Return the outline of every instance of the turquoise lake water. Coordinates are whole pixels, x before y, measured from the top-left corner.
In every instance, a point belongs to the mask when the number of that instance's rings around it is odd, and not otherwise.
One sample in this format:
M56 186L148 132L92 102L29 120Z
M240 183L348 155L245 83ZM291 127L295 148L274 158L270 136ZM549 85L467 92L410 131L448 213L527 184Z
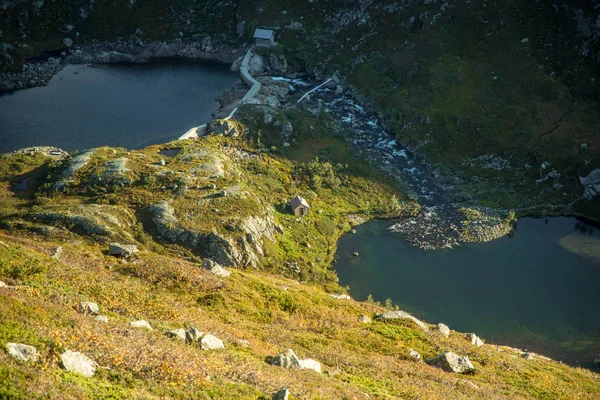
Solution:
M401 308L430 323L444 322L452 329L463 332L474 332L490 343L505 344L534 351L571 364L595 368L594 360L600 357L600 262L596 259L583 257L578 251L568 250L565 243L587 243L600 239L600 230L576 219L560 217L546 220L527 218L519 220L515 234L488 243L468 244L455 249L424 251L405 242L399 233L389 232L390 221L372 221L358 227L356 234L347 234L340 239L336 267L342 285L349 285L351 295L358 300L365 300L370 293L378 301L384 302L388 298ZM351 255L358 250L359 257Z

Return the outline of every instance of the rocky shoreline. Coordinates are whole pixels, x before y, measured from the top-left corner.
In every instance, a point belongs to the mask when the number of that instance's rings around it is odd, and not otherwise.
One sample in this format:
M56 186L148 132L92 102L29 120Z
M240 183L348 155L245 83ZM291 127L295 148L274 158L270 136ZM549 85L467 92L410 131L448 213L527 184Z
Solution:
M0 72L0 93L24 89L46 85L65 65L77 64L145 63L153 59L178 57L193 60L203 60L227 63L232 63L244 54L245 50L241 47L222 42L213 42L209 35L188 40L177 39L171 42L150 42L146 43L135 37L129 39L112 42L103 42L93 41L84 45L71 45L59 54L50 56L44 59L35 60L24 64L19 72Z

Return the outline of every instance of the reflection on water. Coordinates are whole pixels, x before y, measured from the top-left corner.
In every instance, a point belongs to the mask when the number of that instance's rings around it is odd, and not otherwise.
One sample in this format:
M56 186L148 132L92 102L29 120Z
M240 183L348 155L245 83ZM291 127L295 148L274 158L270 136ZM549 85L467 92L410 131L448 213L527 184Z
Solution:
M239 79L239 75L230 71L228 64L203 64L169 60L139 65L127 65L123 64L94 66L76 65L67 66L44 87L28 89L0 96L0 153L31 146L55 146L70 151L102 146L119 146L129 148L140 148L150 144L161 143L177 138L191 128L211 121L211 112L218 108L215 98Z
M507 237L488 243L469 244L453 250L424 251L408 244L399 234L388 231L389 221L373 221L358 227L356 234L342 237L339 243L336 268L341 285L350 285L352 296L362 301L370 294L381 302L390 297L396 305L432 323L444 322L454 329L465 332L474 331L489 342L516 346L538 352L569 363L591 367L594 360L600 356L600 262L600 232L592 226L572 218L526 219L519 220L511 238ZM353 258L352 253L357 251L361 256Z

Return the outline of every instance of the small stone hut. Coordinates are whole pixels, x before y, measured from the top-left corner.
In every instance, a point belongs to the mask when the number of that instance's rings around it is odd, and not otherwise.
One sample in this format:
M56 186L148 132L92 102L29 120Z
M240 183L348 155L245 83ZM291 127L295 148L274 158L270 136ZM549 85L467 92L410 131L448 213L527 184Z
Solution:
M256 45L265 46L271 46L275 44L275 33L273 30L265 29L255 29L253 38Z
M294 215L299 216L304 216L308 215L310 206L309 205L307 201L303 198L299 196L294 197L289 203L289 207L294 214Z

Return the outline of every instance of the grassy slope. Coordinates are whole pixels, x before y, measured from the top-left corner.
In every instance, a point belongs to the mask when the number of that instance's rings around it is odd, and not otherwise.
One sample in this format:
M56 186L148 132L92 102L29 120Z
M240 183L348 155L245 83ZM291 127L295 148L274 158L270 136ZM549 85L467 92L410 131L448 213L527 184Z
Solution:
M0 175L3 227L13 227L0 232L0 278L17 288L0 290L0 346L12 340L37 346L43 358L35 365L20 364L0 350L0 398L163 398L265 398L284 385L300 398L364 398L363 392L375 398L594 398L600 394L600 383L596 374L540 359L526 361L507 348L500 352L495 346L474 347L455 331L447 340L434 331L426 335L410 322L360 324L356 317L384 311L379 304L332 299L324 290L340 292L328 267L338 236L350 228L348 214L366 217L388 212L390 196L403 197L381 177L352 156L339 139L329 134L327 119L292 113L280 117L293 119L299 143L253 160L240 160L228 155L232 148L256 150L251 144L260 138L263 145L276 138L274 130L260 124L260 117L251 106L240 111L250 130L245 140L211 137L195 142L178 142L127 153L103 148L76 177L76 184L65 193L46 199L43 189L18 196L9 188L16 177L39 173L41 186L49 168L44 157L24 155L2 156ZM194 229L217 229L244 214L261 214L261 207L270 207L286 232L267 248L259 269L234 270L230 279L217 278L199 267L188 249L156 242L141 224L121 219L122 226L135 238L142 251L138 260L127 262L105 255L105 239L78 235L70 225L44 236L34 220L22 230L16 222L35 211L103 203L116 204L123 215L134 212L162 198L173 198L172 193L157 189L174 181L200 161L182 162L186 152L214 152L220 148L228 173L218 181L219 186L239 184L250 194L244 199L225 199L208 207L219 207L219 214L196 208L204 218L184 222ZM305 181L293 179L294 166L317 156L349 165L338 173L346 185L338 189L310 188ZM95 187L89 175L103 167L105 159L128 156L128 165L140 179L136 184L104 193ZM448 349L471 357L479 372L472 376L456 376L411 360L407 353L412 347L428 358ZM206 352L164 337L165 329L192 326L213 333L227 343L224 351ZM265 359L291 346L302 357L322 361L325 375L268 366ZM102 368L90 380L65 372L58 367L59 354L66 349L81 351L97 361ZM295 192L307 196L316 212L299 222L277 208ZM76 313L72 306L83 300L96 301L110 321L107 325ZM177 146L185 151L167 162L165 169L174 173L161 176L149 165L159 160L158 149ZM181 220L187 215L186 204L195 204L202 195L190 190L173 202ZM151 332L129 328L129 320L147 319L155 329ZM282 268L284 261L297 261L303 272L299 275ZM49 257L60 244L64 251L59 261ZM249 340L249 348L240 347L237 340ZM154 171L157 181L143 176L149 171Z

